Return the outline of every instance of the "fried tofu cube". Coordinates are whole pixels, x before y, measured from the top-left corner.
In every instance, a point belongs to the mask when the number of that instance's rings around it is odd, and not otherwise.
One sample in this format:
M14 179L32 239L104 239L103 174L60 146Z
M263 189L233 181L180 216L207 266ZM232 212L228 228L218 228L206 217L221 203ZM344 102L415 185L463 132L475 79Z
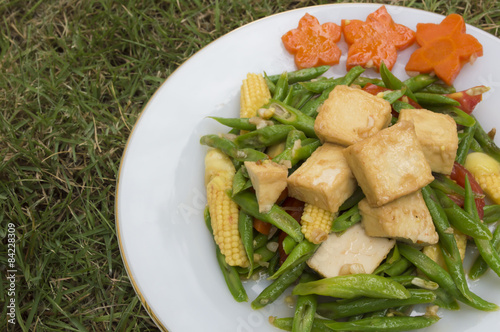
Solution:
M331 233L314 254L307 262L309 266L321 275L326 278L349 274L366 273L372 273L386 257L395 244L395 240L393 239L371 237L367 235L361 224L359 223L349 228L344 232L340 233Z
M330 94L328 98L319 109L319 113L316 119L314 128L317 135L322 142L330 142L345 146L353 144L373 135L390 124L391 116L391 106L386 100L372 95L364 91L343 85L338 85Z
M350 197L357 187L356 181L347 163L343 153L344 148L335 144L326 143L318 148L299 168L288 177L288 194L292 197L333 213L337 212L339 207L346 199Z
M434 244L438 242L439 238L434 226L432 218L423 198L420 190L402 197L380 207L371 207L365 198L359 202L359 209L362 219L362 223L368 236L379 237L392 238L415 245L421 246Z
M416 191L433 181L432 172L419 143L412 123L408 121L399 121L394 125L379 132L373 136L346 148L344 154L350 167L365 195L369 204L374 207L386 204L398 198Z
M423 150L425 156L428 162L431 167L432 171L449 175L452 170L458 147L458 142L457 127L455 122L450 115L437 113L424 109L404 109L400 111L399 120L404 120L413 122L418 140Z
M268 160L263 162L259 161L257 162L245 161L244 165L246 168L253 186L255 190L260 213L266 213L270 211L273 205L277 200L282 192L287 186L288 167Z

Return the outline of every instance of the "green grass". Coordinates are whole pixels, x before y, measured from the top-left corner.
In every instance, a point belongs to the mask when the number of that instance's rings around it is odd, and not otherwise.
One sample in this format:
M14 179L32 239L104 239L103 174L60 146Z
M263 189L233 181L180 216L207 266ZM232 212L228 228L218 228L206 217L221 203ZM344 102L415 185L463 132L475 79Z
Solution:
M285 10L323 3L328 1L191 1L144 1L40 0L34 1L13 0L0 2L0 234L3 243L0 249L0 304L0 331L146 331L157 329L134 293L121 259L117 242L114 219L114 203L118 168L126 141L143 106L163 81L181 64L203 46L231 30L254 20ZM453 12L462 13L468 22L498 36L500 23L500 4L496 1L425 1L382 1L387 4L396 3L447 14ZM15 327L7 323L7 280L3 277L7 269L7 223L16 224L17 314Z

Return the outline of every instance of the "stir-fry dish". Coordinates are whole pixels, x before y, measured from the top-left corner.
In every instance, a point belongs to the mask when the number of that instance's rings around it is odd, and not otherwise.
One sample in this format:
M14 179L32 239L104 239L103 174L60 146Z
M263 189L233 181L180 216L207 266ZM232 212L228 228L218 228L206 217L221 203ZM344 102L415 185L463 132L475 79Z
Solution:
M402 81L395 76L383 60L377 63L380 79L361 76L367 66L353 65L343 77L324 77L330 67L313 61L311 67L269 76L265 73L249 73L241 86L240 116L231 118L210 117L229 128L227 132L203 136L200 143L209 147L205 159L205 183L207 194L206 224L215 241L217 259L229 290L236 301L249 301L243 282L265 277L273 282L251 301L252 309L259 309L277 300L290 287L296 311L293 317L270 317L270 323L280 329L291 331L402 331L424 328L439 321L437 309L458 310L462 304L484 311L499 310L498 306L471 292L466 278L477 280L490 268L500 276L500 166L500 150L494 143L494 130L487 133L472 114L488 87L480 86L457 92L451 84L458 72L421 73ZM467 246L476 246L479 254L470 270L464 269L463 262ZM416 315L411 311L414 305L427 305L425 315ZM319 26L309 16L303 25ZM361 31L362 21L341 24L358 24ZM422 56L412 62L425 62Z

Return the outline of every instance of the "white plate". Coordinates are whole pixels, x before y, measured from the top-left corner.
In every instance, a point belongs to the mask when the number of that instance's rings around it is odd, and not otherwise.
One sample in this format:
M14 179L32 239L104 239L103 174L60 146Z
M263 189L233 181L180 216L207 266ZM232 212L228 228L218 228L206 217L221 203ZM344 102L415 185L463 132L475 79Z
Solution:
M263 309L256 311L252 310L249 303L236 303L228 292L215 258L213 241L204 224L203 211L206 202L203 181L205 147L199 144L199 138L204 134L228 131L213 120L204 118L209 115L236 117L239 113L239 91L241 82L248 72L275 74L296 69L292 57L284 49L280 37L289 30L296 27L300 18L307 12L317 17L321 23L332 22L340 23L341 19L366 19L367 15L377 9L380 5L360 4L337 4L305 8L279 14L254 22L236 30L210 44L193 56L175 71L158 90L146 106L129 139L121 164L116 202L117 230L123 259L136 291L158 325L171 332L188 331L278 331L268 323L269 315L288 316L293 312L283 303L283 298ZM474 113L487 131L500 122L498 107L500 103L500 67L498 63L500 40L481 30L468 26L467 32L477 37L484 47L484 55L472 66L466 64L455 84L457 90L483 84L492 87ZM500 331L500 313L485 313L463 306L459 312L440 312L442 320L425 331ZM418 22L441 22L443 16L409 8L386 6L395 21L414 29ZM471 283L471 289L486 299L500 304L500 279L490 271L480 281ZM401 52L393 71L399 78L406 78L404 67L414 47ZM340 46L343 52L340 64L327 72L327 76L344 75L347 46L341 41ZM250 303L266 285L265 281L246 283ZM375 72L366 72L375 77Z

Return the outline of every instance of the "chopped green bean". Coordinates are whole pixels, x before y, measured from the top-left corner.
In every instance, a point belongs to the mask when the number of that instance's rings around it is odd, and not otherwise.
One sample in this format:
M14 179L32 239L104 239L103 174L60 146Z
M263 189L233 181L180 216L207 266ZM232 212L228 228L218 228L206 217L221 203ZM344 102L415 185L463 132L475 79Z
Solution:
M243 191L231 197L245 212L258 219L270 223L291 236L299 243L303 238L303 234L301 232L301 227L297 221L276 204L274 204L268 213L260 213L258 203L255 194L248 191Z
M400 284L390 279L371 274L353 274L351 275L345 275L323 279L296 285L292 292L293 295L302 295L315 294L349 299L361 296L365 296L375 298L398 299L406 299L410 297L410 293Z
M206 135L201 137L200 142L201 144L220 149L224 153L234 159L238 161L253 161L264 160L269 159L266 154L256 150L249 148L238 149L238 148L234 142L226 138L221 137L217 135Z
M227 118L210 116L209 118L213 119L224 125L235 129L251 131L256 129L256 125L251 123L250 124L249 118Z
M305 133L307 137L317 138L316 134L314 130L314 119L298 110L277 100L271 100L269 107L275 109L274 113L273 118L282 124L291 125L297 129Z
M254 148L256 149L270 146L278 143L285 140L289 132L295 128L290 125L274 125L272 126L267 126L244 134L239 136L234 139L234 143L240 148Z
M439 316L394 316L392 317L387 317L365 318L357 321L349 322L331 322L325 323L326 326L335 331L360 331L395 332L419 329L427 327L439 321Z
M252 309L258 309L263 307L273 302L292 284L299 278L303 271L305 267L306 263L305 262L296 266L282 275L262 291L251 304Z
M288 80L289 84L293 84L299 82L308 81L318 77L325 73L331 66L324 65L326 66L321 66L309 68L288 72ZM279 79L281 74L273 75L267 77L272 83L277 83Z
M364 297L347 302L325 302L318 304L317 313L322 316L333 320L371 312L396 307L396 306L432 303L436 300L436 296L433 291L421 289L407 289L411 296L406 299L398 299L372 298Z
M254 264L254 260L253 237L253 218L242 210L240 210L238 224L238 228L243 245L249 261L249 267L248 278L253 274Z

